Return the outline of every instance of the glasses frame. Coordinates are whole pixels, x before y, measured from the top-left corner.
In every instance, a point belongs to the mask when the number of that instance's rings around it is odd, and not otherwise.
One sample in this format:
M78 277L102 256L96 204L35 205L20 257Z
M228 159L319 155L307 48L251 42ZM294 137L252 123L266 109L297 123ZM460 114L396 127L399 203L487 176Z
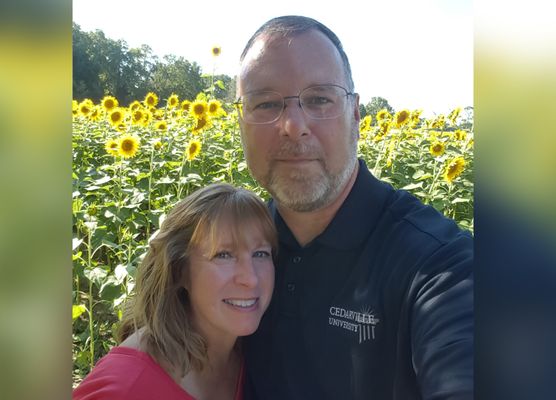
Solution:
M332 117L326 117L320 118L311 116L305 109L301 101L301 96L305 91L316 87L329 86L336 87L341 89L345 91L345 97L356 95L358 93L348 91L347 89L339 85L333 84L322 84L318 85L314 85L307 87L303 89L295 96L283 96L280 92L268 90L269 91L261 91L261 92L266 92L279 94L282 98L282 107L278 116L274 119L270 121L264 122L252 122L246 121L243 117L243 112L241 108L243 107L242 97L241 96L233 103L237 108L239 117L246 123L252 125L261 125L270 124L275 122L279 120L282 116L286 107L287 107L286 100L291 99L297 99L298 106L302 109L305 115L309 118L316 120L328 120L338 118L341 114L341 113L336 116ZM344 112L345 110L345 103L344 105Z

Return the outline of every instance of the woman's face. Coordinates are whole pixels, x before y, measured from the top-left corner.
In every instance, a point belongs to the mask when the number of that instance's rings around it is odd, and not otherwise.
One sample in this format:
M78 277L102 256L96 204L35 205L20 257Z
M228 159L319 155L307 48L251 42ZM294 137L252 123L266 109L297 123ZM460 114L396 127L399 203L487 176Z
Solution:
M257 329L261 318L270 301L274 283L274 269L271 244L265 238L260 227L256 224L247 224L241 231L242 240L235 245L230 224L223 223L219 228L215 244L208 240L193 248L190 254L188 272L185 286L188 291L193 317L194 327L209 341L249 335Z

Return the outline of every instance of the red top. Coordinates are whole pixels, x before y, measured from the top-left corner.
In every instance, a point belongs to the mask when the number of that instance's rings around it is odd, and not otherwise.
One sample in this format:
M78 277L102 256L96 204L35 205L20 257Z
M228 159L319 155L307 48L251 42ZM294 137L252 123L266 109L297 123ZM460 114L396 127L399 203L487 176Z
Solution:
M152 357L146 353L127 347L115 347L98 362L90 373L73 392L72 399L77 400L127 400L151 400L155 399L176 400L196 400L173 380L162 367L156 363ZM234 400L242 400L243 396L244 366L242 362Z

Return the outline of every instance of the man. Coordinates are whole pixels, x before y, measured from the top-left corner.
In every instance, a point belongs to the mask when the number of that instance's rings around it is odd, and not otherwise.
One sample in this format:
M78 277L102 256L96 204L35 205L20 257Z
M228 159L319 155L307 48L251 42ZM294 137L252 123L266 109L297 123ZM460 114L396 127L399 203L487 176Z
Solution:
M240 121L244 151L251 174L273 197L270 206L279 232L280 244L276 267L276 282L272 302L257 332L246 340L247 398L265 399L472 399L473 377L473 318L471 269L472 257L472 238L447 219L406 192L398 191L374 178L363 162L356 158L359 121L359 96L355 93L349 62L336 35L319 22L306 17L288 16L271 20L262 26L249 41L242 55L238 86Z

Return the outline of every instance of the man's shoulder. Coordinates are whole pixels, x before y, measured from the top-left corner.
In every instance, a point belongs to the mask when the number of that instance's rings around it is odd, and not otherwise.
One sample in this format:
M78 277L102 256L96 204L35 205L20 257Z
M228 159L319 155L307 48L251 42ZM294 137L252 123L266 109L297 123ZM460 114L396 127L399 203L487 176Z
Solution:
M428 237L442 245L453 241L460 238L466 238L471 239L471 233L458 227L457 223L452 219L445 216L433 207L425 204L413 195L403 190L396 190L389 198L384 208L382 217L392 226L397 226L409 231L416 236Z

